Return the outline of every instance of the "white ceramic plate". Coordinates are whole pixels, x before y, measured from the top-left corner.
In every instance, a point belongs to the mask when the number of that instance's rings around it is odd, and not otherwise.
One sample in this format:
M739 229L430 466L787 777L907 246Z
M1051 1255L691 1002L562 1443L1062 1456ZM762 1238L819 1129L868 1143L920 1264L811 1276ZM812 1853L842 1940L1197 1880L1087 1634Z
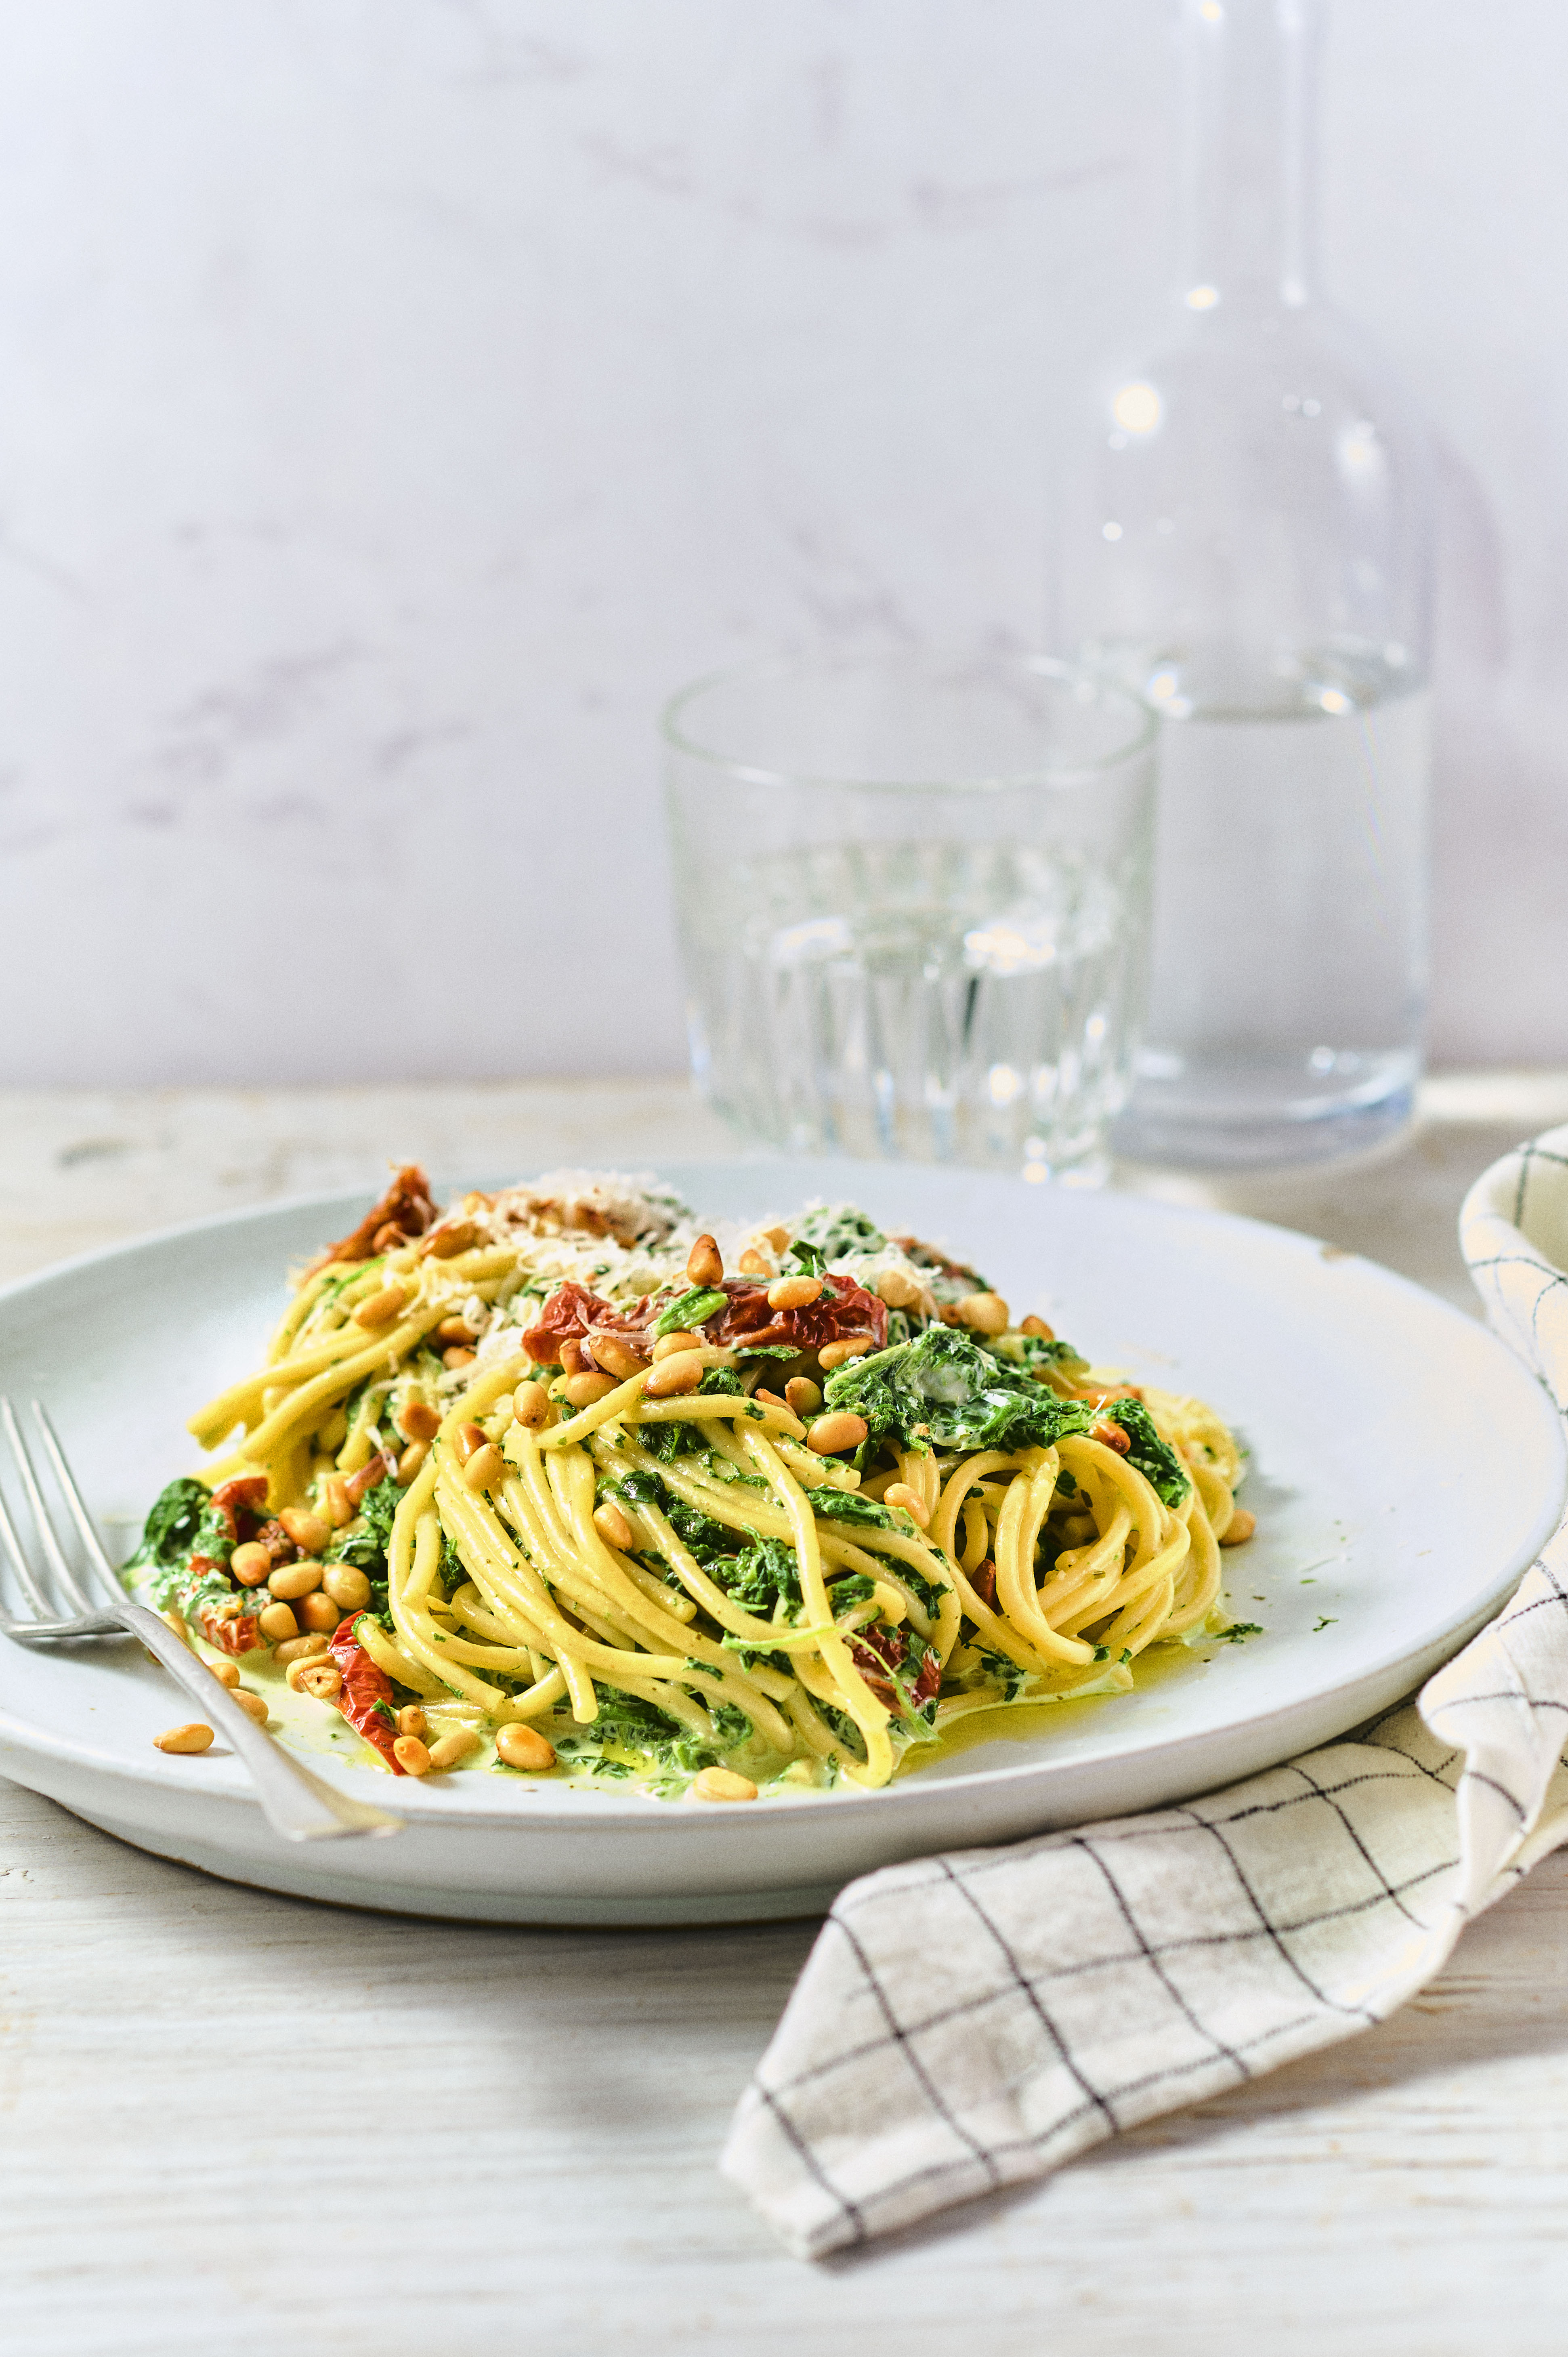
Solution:
M533 1921L623 1923L777 1917L819 1911L849 1878L895 1859L1149 1807L1214 1787L1340 1734L1410 1689L1484 1623L1556 1523L1565 1479L1559 1424L1533 1378L1480 1326L1385 1270L1277 1228L1119 1197L1058 1192L990 1176L904 1167L733 1161L666 1173L707 1216L762 1217L816 1195L858 1200L886 1226L941 1240L981 1266L1020 1313L1035 1308L1096 1360L1213 1402L1252 1451L1244 1500L1258 1513L1258 1537L1226 1558L1231 1613L1263 1633L1187 1660L1128 1696L1054 1708L1029 1733L995 1735L876 1793L802 1794L728 1808L468 1772L426 1787L311 1756L312 1766L406 1815L399 1836L294 1847L271 1834L231 1755L166 1759L150 1739L177 1712L167 1678L127 1640L36 1654L0 1639L0 1770L131 1842L224 1876L306 1895L416 1913ZM254 1359L282 1300L285 1268L361 1216L361 1199L333 1196L211 1221L68 1265L0 1294L0 1390L47 1401L96 1512L123 1539L166 1479L192 1464L184 1417Z

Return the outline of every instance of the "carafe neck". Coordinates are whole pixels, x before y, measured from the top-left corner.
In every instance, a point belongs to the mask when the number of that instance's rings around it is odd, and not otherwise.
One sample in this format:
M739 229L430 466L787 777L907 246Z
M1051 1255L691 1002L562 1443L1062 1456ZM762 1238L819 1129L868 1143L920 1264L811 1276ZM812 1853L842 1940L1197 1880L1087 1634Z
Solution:
M1182 82L1180 294L1192 312L1257 313L1305 305L1314 291L1316 275L1316 100L1322 18L1320 0L1179 0Z

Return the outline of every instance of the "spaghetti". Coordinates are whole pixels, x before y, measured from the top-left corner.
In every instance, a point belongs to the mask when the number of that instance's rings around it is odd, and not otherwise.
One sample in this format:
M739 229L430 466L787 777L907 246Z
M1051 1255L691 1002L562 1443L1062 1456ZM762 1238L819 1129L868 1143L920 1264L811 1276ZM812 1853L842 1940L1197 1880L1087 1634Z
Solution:
M661 1794L752 1799L761 1787L879 1786L969 1714L1129 1687L1148 1648L1214 1631L1222 1544L1251 1530L1233 1497L1241 1462L1230 1433L1205 1405L1099 1373L1036 1316L1020 1320L976 1272L914 1237L886 1235L854 1206L823 1206L757 1229L700 1234L682 1206L651 1182L570 1173L437 1209L421 1171L407 1168L363 1222L300 1278L262 1365L203 1407L189 1428L218 1461L159 1498L131 1569L181 1627L221 1661L281 1669L294 1690L342 1718L394 1774L481 1764L634 1780Z

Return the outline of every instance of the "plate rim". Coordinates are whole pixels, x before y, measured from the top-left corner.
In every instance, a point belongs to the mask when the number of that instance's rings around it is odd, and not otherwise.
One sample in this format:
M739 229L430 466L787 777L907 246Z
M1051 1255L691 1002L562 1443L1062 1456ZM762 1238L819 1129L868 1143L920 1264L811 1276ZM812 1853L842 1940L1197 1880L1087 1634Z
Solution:
M1568 1437L1537 1376L1490 1327L1395 1269L1303 1231L1250 1215L1112 1189L1093 1191L1028 1189L1026 1200L1118 1203L1142 1217L1221 1232L1242 1230L1267 1246L1330 1254L1356 1265L1359 1279L1393 1288L1484 1345L1551 1437L1557 1474L1551 1506L1541 1508L1528 1542L1484 1589L1484 1602L1459 1622L1424 1627L1408 1641L1361 1664L1343 1684L1347 1692L1375 1684L1397 1688L1400 1676L1453 1641L1446 1661L1487 1624L1561 1520L1568 1492ZM619 1833L653 1822L709 1838L732 1821L737 1834L757 1822L749 1811L690 1810L650 1794L572 1793L545 1785L524 1787L538 1802L522 1812L476 1809L409 1783L417 1824L508 1833L526 1830ZM69 1256L0 1286L0 1317L15 1303L58 1283L197 1236L354 1203L368 1190L364 1184L296 1193L199 1215ZM197 1786L161 1756L145 1761L109 1755L81 1738L59 1736L0 1706L0 1736L21 1749L153 1790L261 1807L237 1758L211 1760L225 1772ZM1086 1770L1158 1753L1174 1758L1219 1740L1239 1742L1272 1722L1323 1705L1326 1695L1320 1690L1177 1735L1147 1731L1077 1753L1069 1766ZM961 1181L1001 1189L1024 1187L1021 1178L967 1166L889 1164L849 1157L739 1155L667 1157L671 1170L717 1170L746 1177L809 1171L945 1173ZM913 1773L878 1790L767 1795L768 1817L875 1811L889 1819L918 1812L922 1793L953 1791L954 1779L924 1780ZM961 1786L976 1795L1039 1780L1069 1764L1036 1757L966 1773ZM360 1797L386 1798L388 1779L367 1766L310 1754L308 1765Z

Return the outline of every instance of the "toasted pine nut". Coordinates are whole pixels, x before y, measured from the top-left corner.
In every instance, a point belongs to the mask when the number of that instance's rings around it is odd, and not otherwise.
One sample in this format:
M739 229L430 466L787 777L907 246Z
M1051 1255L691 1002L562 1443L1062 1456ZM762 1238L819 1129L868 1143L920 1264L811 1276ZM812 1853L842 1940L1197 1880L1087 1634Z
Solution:
M297 1691L304 1692L321 1702L329 1704L337 1700L343 1691L343 1676L335 1663L322 1660L294 1664L286 1674L288 1683Z
M876 1349L875 1337L854 1336L830 1342L821 1347L818 1352L819 1361L823 1369L830 1372L855 1358L864 1356Z
M740 1275L771 1279L775 1271L770 1261L756 1249L749 1247L741 1255L738 1265Z
M923 1498L910 1486L902 1482L894 1482L883 1494L883 1502L889 1507L905 1511L923 1530L929 1526L929 1513Z
M400 1487L407 1488L424 1464L429 1453L429 1443L423 1441L411 1442L398 1458L395 1477Z
M463 1317L455 1315L440 1320L435 1330L436 1340L445 1345L457 1344L471 1345L478 1339L474 1330Z
M272 1556L267 1548L252 1540L238 1546L231 1554L230 1568L236 1579L245 1586L257 1586L268 1578L273 1567Z
M434 1437L439 1429L442 1419L438 1411L422 1399L412 1398L404 1401L393 1419L398 1432L406 1442L428 1441Z
M669 1357L703 1347L703 1339L701 1335L682 1329L676 1329L655 1340L652 1352L653 1361L657 1363Z
M306 1595L321 1585L324 1566L318 1561L307 1557L297 1562L278 1566L270 1573L267 1585L272 1595L289 1603Z
M257 1626L263 1637L272 1642L290 1640L300 1633L298 1621L289 1603L276 1599L263 1608L258 1616Z
M164 1609L159 1616L174 1635L189 1650L194 1651L190 1631L182 1616L171 1609Z
M622 1382L640 1372L648 1361L644 1355L620 1338L595 1335L592 1345L595 1357L600 1367Z
M322 1582L323 1591L343 1610L361 1610L370 1601L371 1587L368 1577L360 1568L347 1563L336 1563L326 1567Z
M628 1551L634 1544L634 1532L619 1505L607 1499L596 1507L592 1518L596 1528L607 1544L621 1551Z
M693 1286L714 1289L721 1284L724 1275L724 1264L714 1235L704 1233L696 1239L688 1256L685 1272Z
M474 1422L465 1422L457 1426L453 1436L453 1442L459 1462L465 1462L488 1444L488 1436L481 1426Z
M214 1731L210 1727L199 1722L190 1722L169 1728L153 1738L155 1747L166 1753L193 1754L204 1752L214 1741Z
M1031 1313L1023 1319L1020 1330L1026 1335L1048 1340L1055 1340L1054 1329L1036 1315Z
M330 1525L309 1510L291 1507L283 1509L278 1518L288 1535L306 1555L319 1555L330 1539Z
M961 1322L972 1330L993 1336L1005 1331L1009 1323L1010 1313L1005 1300L995 1292L977 1292L962 1298L957 1306Z
M1256 1516L1248 1510L1237 1507L1233 1512L1230 1522L1219 1543L1221 1546L1230 1547L1243 1544L1253 1535L1256 1526Z
M237 1663L231 1661L225 1660L206 1663L211 1674L222 1686L231 1690L240 1684L240 1673Z
M806 1444L814 1452L822 1455L839 1454L855 1448L866 1438L868 1428L865 1419L852 1413L841 1411L820 1416L809 1426Z
M345 1478L345 1494L355 1506L374 1487L394 1469L394 1460L388 1451L377 1451L358 1472Z
M875 1290L878 1296L887 1306L897 1308L907 1308L918 1299L921 1288L905 1271L890 1268L882 1272L876 1280Z
M778 1310L788 1310L806 1307L819 1299L823 1293L824 1286L821 1277L803 1275L779 1276L768 1288L767 1297L769 1307Z
M756 1800L759 1789L750 1779L724 1768L711 1766L703 1770L694 1779L691 1790L701 1799L713 1802L741 1802Z
M258 1725L266 1726L270 1715L267 1703L261 1695L240 1685L232 1690L231 1697Z
M814 1414L822 1405L822 1395L820 1386L807 1377L796 1376L786 1383L784 1394L787 1404L797 1415L802 1417Z
M438 1771L456 1766L477 1748L479 1738L468 1729L456 1729L441 1737L429 1747L429 1766Z
M513 1396L514 1417L519 1425L527 1430L539 1430L548 1423L552 1411L548 1392L543 1384L534 1380L527 1380L519 1384Z
M306 1632L330 1635L339 1624L342 1615L338 1605L325 1594L311 1592L300 1599L298 1615Z
M426 1716L422 1706L416 1704L401 1706L397 1713L397 1728L399 1733L405 1736L423 1738L427 1730Z
M493 1489L504 1477L507 1469L501 1452L494 1444L488 1442L468 1459L463 1470L463 1480L471 1491L478 1493Z
M431 1231L424 1238L421 1246L422 1256L432 1256L443 1259L449 1259L471 1249L477 1240L478 1232L472 1221L447 1222Z
M703 1357L698 1349L687 1349L659 1361L649 1373L644 1388L645 1396L653 1399L669 1398L695 1391L705 1371Z
M421 1777L427 1773L431 1765L431 1755L425 1744L416 1736L407 1735L395 1738L392 1747L394 1757L405 1773L414 1777Z
M406 1287L393 1282L358 1304L351 1314L354 1321L363 1328L373 1329L391 1323L402 1309L407 1297Z
M313 1632L296 1636L278 1643L274 1649L274 1658L280 1664L292 1666L295 1662L321 1658L328 1650L328 1638L324 1633Z
M579 1338L568 1337L563 1340L560 1346L560 1363L563 1372L568 1376L595 1372L596 1368L589 1360L583 1342Z
M555 1765L556 1754L548 1740L535 1729L524 1723L515 1721L503 1726L496 1736L497 1755L510 1767L537 1772L551 1769Z
M779 1223L760 1231L760 1235L766 1240L776 1254L782 1252L789 1243L791 1232L786 1225Z
M324 1519L335 1529L344 1527L353 1517L354 1508L348 1495L346 1484L342 1476L335 1473L326 1476L321 1484L320 1511Z
M449 1372L458 1371L475 1362L477 1353L472 1350L459 1346L454 1346L444 1351L442 1357L444 1367Z
M563 1388L565 1399L572 1407L578 1409L591 1405L618 1387L614 1377L601 1372L586 1372L566 1377Z

